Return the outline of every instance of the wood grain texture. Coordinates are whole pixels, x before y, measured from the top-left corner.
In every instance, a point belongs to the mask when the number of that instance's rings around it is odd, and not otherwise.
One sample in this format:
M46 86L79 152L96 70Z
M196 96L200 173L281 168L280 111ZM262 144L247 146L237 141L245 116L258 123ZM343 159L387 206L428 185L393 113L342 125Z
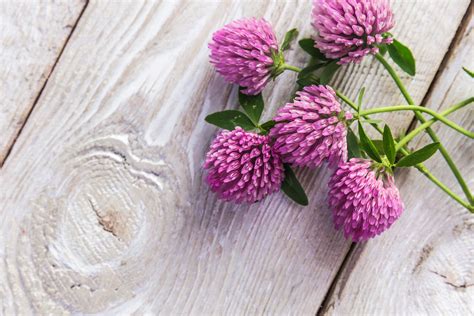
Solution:
M415 170L399 172L397 179L406 208L404 213L391 229L379 238L358 245L352 257L338 282L325 315L378 315L382 314L431 315L472 315L474 311L474 216L454 202ZM471 16L461 37L454 47L446 66L440 75L428 100L428 104L434 104L440 110L474 95L474 80L462 70L462 66L474 69L474 61L472 54L474 47L474 21ZM435 129L467 179L471 189L474 185L474 169L473 160L474 146L472 141L441 125L435 125ZM435 157L427 162L428 167L459 194L463 195L456 182L450 174L441 155L437 153ZM474 111L472 106L449 117L470 130L474 128ZM416 140L412 145L418 148L428 142L427 136Z
M326 191L325 172L306 177L305 184L312 183L311 195L318 196L308 208L300 208L278 194L258 205L236 207L216 200L202 180L201 164L209 143L216 130L202 121L204 116L225 106L235 107L236 91L222 81L209 65L207 43L213 31L227 21L241 16L262 15L275 23L280 34L309 9L308 3L262 2L258 3L218 2L123 2L112 5L93 1L88 6L36 108L2 171L1 192L5 194L2 210L2 266L0 276L2 307L8 312L24 313L103 312L160 312L164 314L259 313L294 312L300 314L313 314L323 296L347 243L334 231L324 208L324 196L316 193ZM288 89L291 82L279 81L281 88ZM296 15L290 15L282 15L290 10ZM307 22L300 20L296 27Z
M63 1L19 1L8 0L0 2L0 61L2 70L0 74L0 94L1 98L0 107L0 167L26 120L64 45L85 4L85 0Z
M273 24L280 39L289 28L298 27L306 37L312 33L309 21L311 6L310 1L223 1L219 2L169 1L160 2L144 1L106 3L99 1L89 3L44 92L0 174L0 306L3 314L92 313L235 314L278 314L315 315L350 245L339 232L334 231L325 201L328 173L325 169L299 172L312 202L307 208L298 207L279 193L252 207L238 206L218 201L203 182L201 164L216 129L202 122L205 115L223 108L236 108L236 90L223 82L208 63L207 43L213 31L229 21L244 16L264 16ZM456 6L448 6L445 1L395 2L394 7L400 18L397 32L403 32L417 54L427 47L438 47L423 53L431 64L419 64L420 75L409 83L421 101L451 40L469 1L458 0ZM367 104L392 101L393 88L378 66L369 61L348 68L339 75L335 82L351 95L364 83L372 92L368 94ZM269 117L286 101L294 83L295 74L288 73L281 76L264 91L267 104L265 116ZM435 45L425 36L429 27L418 21L429 22L443 34ZM301 65L307 58L300 51L290 50L287 59ZM405 26L408 21L417 21L417 29ZM452 19L444 19L448 11Z

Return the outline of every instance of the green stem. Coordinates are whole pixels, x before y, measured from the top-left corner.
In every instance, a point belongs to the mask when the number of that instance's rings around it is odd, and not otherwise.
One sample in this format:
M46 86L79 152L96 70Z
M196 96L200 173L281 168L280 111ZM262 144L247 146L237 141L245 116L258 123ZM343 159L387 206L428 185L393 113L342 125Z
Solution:
M396 150L397 151L407 144L410 141L417 135L422 131L430 126L437 121L434 117L433 119L429 120L410 132L410 133L400 140L397 145ZM449 115L453 112L458 110L471 103L474 102L474 97L465 100L451 107L440 113L440 115L445 116Z
M415 167L429 179L451 197L467 209L472 213L474 213L474 206L471 204L465 201L460 197L452 191L444 184L432 174L429 171L423 164L419 164L415 166ZM402 148L400 151L405 155L407 155L410 153L408 151Z
M359 111L359 109L357 105L347 97L340 92L336 90L335 91L337 96L341 99L347 104L354 110L357 112ZM368 119L367 116L366 118Z
M366 110L360 112L359 115L368 115L380 113L400 111L412 111L425 112L429 114L438 120L457 131L471 138L474 138L474 133L470 132L453 122L443 116L432 110L421 106L411 105L397 105L395 106L383 107L370 109Z
M301 72L302 70L301 68L294 66L286 64L283 64L282 67L282 69L286 70L290 70L296 72Z
M378 53L378 54L375 55L376 59L382 64L391 76L394 81L398 87L402 94L406 100L410 105L414 105L415 103L406 89L404 85L399 77L395 71L382 55Z
M433 141L440 143L440 151L458 182L466 196L470 204L474 206L474 200L469 188L466 183L459 170L446 149L441 143L438 137L434 131L429 127L426 130L426 131ZM395 71L382 55L376 53L375 58L383 65L391 76L405 98L410 105L414 105L415 103L411 97L400 79ZM422 124L426 122L426 120L421 113L415 110L415 116Z
M415 167L431 181L452 198L464 207L468 209L469 211L474 213L474 207L465 201L455 193L451 190L428 170L425 165L421 163L415 166ZM336 90L336 95L340 98L352 108L357 111L359 107L352 101L347 97L340 92ZM370 123L382 136L383 134L383 129L376 123ZM404 148L400 148L400 152L405 156L410 154L410 152ZM366 115L361 115L365 120L370 118Z

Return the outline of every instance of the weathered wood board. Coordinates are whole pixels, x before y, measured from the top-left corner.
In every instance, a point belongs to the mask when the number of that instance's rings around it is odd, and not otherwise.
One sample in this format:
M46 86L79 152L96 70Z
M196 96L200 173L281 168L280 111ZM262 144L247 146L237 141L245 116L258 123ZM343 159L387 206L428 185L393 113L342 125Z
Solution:
M203 183L201 165L208 145L216 130L202 121L211 112L236 106L236 89L225 84L208 63L206 44L213 32L228 21L245 16L264 16L273 24L280 39L289 28L298 27L304 36L310 36L310 1L209 2L187 1L142 1L109 3L99 1L89 3L31 115L0 173L0 307L4 314L86 313L241 314L282 314L313 315L321 304L350 246L333 228L325 200L328 172L323 169L312 172L301 170L302 181L312 199L309 207L300 208L278 193L259 204L245 207L218 202ZM394 10L399 17L394 33L410 45L417 56L423 56L416 78L406 80L417 101L422 101L470 1L427 1L394 1ZM369 59L360 65L350 66L338 74L334 84L353 97L363 84L367 87L366 105L392 104L397 102L395 88L379 66ZM293 86L294 74L284 74L264 92L267 103L266 117L270 117L285 101ZM291 50L286 57L301 66L307 58L299 51ZM411 119L409 114L392 121L400 129L406 129ZM440 35L435 43L426 36L435 25Z
M391 229L379 238L370 241L357 247L340 278L326 310L326 314L343 315L347 314L362 315L397 314L418 315L474 315L474 216L454 202L415 170L399 172L397 179L406 208L405 213ZM461 36L453 47L451 56L435 84L427 103L440 110L474 95L474 81L462 69L462 65L474 70L474 20L471 15ZM468 181L470 188L474 187L473 143L445 126L437 124L434 128L460 168ZM439 153L431 160L426 165L461 196L464 196ZM474 112L471 108L457 112L449 117L471 131L474 126ZM412 144L417 147L425 145L429 138L425 136Z
M24 124L61 51L85 4L85 0L63 1L21 1L5 0L0 2L0 58L1 62L0 83L0 167Z

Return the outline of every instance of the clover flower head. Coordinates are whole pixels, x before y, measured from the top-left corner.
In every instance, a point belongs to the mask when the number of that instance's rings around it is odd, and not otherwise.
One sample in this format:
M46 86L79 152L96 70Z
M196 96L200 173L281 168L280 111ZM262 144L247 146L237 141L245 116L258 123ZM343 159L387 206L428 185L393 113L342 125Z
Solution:
M278 66L281 62L282 55L278 53L278 45L276 37L270 24L264 19L249 18L233 21L214 33L209 44L210 52L210 61L216 68L217 72L223 76L229 82L246 88L242 90L242 94L255 95L261 92L271 78L278 75Z
M328 199L329 205L333 213L334 222L337 229L343 228L344 234L346 238L350 237L355 241L363 241L376 236L388 229L400 216L404 208L398 189L395 185L392 172L370 160L358 158L352 158L347 162L340 165L330 178Z
M238 127L234 130L221 132L212 143L209 151L207 154L204 168L208 170L207 181L212 191L216 192L221 199L238 203L253 203L261 200L268 195L279 190L284 178L284 171L283 164L278 154L274 152L270 144L268 136L244 131L242 128Z
M294 101L279 109L275 118L276 125L270 130L270 136L274 138L274 148L281 156L284 162L299 166L318 167L326 160L333 167L347 160L347 145L346 141L347 129L346 121L352 119L351 113L343 111L334 91L331 87L322 85L311 85L298 92Z
M314 0L313 4L312 19L312 23L318 34L315 40L315 45L328 59L339 59L339 64L346 64L352 62L360 62L366 55L378 53L378 44L389 44L394 40L384 33L389 31L394 25L393 14L390 7L389 0Z

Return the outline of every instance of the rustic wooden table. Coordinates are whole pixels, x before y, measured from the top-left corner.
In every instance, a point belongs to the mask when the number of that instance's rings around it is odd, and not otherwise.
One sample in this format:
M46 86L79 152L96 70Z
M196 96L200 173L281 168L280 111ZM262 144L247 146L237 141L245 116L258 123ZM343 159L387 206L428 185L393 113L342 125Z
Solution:
M406 209L399 221L384 235L365 243L353 244L332 228L331 215L324 202L328 172L322 169L315 172L298 171L311 198L309 207L302 208L278 193L256 205L238 207L218 201L203 182L201 166L205 152L216 129L202 121L208 113L237 106L236 89L224 83L209 64L207 43L212 33L227 22L243 16L264 16L274 25L279 37L292 27L300 28L301 38L312 35L310 20L311 1L104 1L25 1L1 0L0 5L0 97L0 315L86 313L228 315L256 314L307 315L474 314L474 217L452 201L415 170L396 174ZM403 78L417 103L439 110L473 94L473 82L460 67L474 68L472 3L468 0L393 0L397 26L393 33L411 47L417 59L417 76ZM368 57L362 64L343 67L332 83L352 98L362 86L367 86L366 105L376 106L404 103L391 80L377 62ZM438 124L434 127L474 187L473 143ZM286 101L296 75L287 72L263 92L267 103L265 114L268 118ZM427 165L462 195L438 154ZM401 134L412 124L412 113L385 116ZM465 109L451 118L471 131L474 124L474 111ZM286 58L301 66L307 59L300 50L291 49ZM416 146L427 140L418 139Z

